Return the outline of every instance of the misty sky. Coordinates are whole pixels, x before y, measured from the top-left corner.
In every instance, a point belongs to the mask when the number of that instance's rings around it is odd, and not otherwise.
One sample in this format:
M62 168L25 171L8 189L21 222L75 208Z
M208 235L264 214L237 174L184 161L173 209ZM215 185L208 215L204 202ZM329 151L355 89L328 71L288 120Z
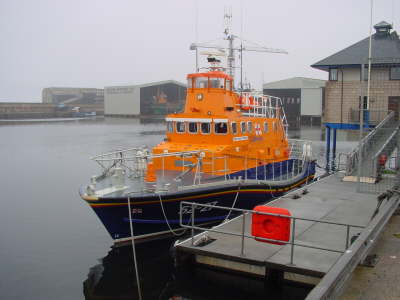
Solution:
M41 102L41 88L58 86L67 87L94 87L101 88L105 86L133 84L172 79L184 82L187 73L193 72L195 67L195 55L188 47L196 38L195 0L166 0L162 1L114 0L0 0L0 102ZM268 47L287 49L289 55L250 52L244 55L244 71L249 81L256 87L261 87L261 83L299 76L326 79L327 73L312 69L310 65L368 36L369 32L370 12L369 0L283 0L277 1L263 0L197 1L198 13L198 41L203 42L222 38L224 7L231 6L233 13L233 32L241 36L241 6L243 10L243 38ZM400 2L396 0L374 0L373 25L383 20L394 24L395 31L400 25Z

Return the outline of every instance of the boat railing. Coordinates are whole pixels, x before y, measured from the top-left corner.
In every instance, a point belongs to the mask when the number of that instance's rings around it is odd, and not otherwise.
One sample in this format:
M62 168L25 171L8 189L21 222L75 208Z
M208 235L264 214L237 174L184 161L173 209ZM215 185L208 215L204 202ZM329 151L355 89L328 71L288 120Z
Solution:
M311 159L311 143L307 141L297 140L289 140L290 151L289 158L297 161L291 165L284 161L276 162L272 159L268 159L245 156L238 154L220 155L208 150L201 150L174 152L166 152L158 154L153 154L145 147L140 147L118 150L94 156L90 158L100 165L103 171L97 178L103 177L107 175L113 175L116 168L122 169L131 179L137 178L141 181L145 180L149 163L158 159L157 175L162 186L166 181L167 174L167 163L166 159L169 157L177 157L175 164L181 166L181 170L179 174L175 174L174 180L177 186L181 187L185 185L198 185L210 180L219 181L228 181L240 177L244 180L249 180L249 171L245 171L251 169L256 178L264 177L260 180L287 180L303 172L306 162ZM233 160L239 159L243 160L243 166L244 173L241 175L231 175L237 173L231 168ZM274 167L270 168L268 175L266 166L274 161ZM258 166L264 166L261 170Z
M251 91L253 92L242 92L240 95L240 103L236 105L244 112L241 113L245 116L253 117L274 118L279 118L287 130L288 125L286 117L281 98L269 95L265 95L261 92Z

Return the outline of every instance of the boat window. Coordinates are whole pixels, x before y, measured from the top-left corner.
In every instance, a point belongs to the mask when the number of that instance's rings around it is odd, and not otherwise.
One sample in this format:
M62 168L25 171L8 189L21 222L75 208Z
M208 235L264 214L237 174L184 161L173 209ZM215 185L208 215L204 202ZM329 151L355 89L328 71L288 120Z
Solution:
M242 133L246 133L246 122L241 122L241 131Z
M224 86L224 78L210 78L210 88L222 88L223 90Z
M237 133L237 123L236 122L232 122L231 124L231 128L232 134L236 135Z
M187 88L192 88L193 87L192 83L193 85L193 78L188 78L187 81Z
M167 121L167 131L169 132L173 132L173 122L171 121Z
M201 123L201 133L204 134L210 134L210 123Z
M230 80L226 80L226 90L231 90L231 81Z
M215 133L218 134L226 134L228 130L228 124L225 122L221 122L219 123L215 123Z
M195 87L198 88L207 88L208 86L208 77L198 77L196 78L195 79Z
M250 134L252 131L252 122L250 121L248 122L247 123L247 129Z
M196 133L198 132L198 128L197 123L193 122L189 122L188 125L189 134L190 133Z
M264 122L264 132L267 133L268 131L268 123L266 122Z
M185 123L183 122L176 122L176 131L179 133L184 133L185 131Z

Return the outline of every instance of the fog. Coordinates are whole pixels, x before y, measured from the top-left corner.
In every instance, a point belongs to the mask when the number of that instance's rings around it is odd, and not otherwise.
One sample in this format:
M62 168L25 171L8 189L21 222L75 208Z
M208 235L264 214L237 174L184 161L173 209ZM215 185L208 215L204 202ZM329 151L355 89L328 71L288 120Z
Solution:
M113 85L135 84L172 79L184 82L186 74L195 71L195 53L189 50L189 45L196 41L203 42L222 38L224 26L223 17L225 7L232 7L233 18L232 31L247 40L272 48L282 48L288 51L289 55L247 52L244 56L244 75L256 87L261 87L262 82L269 82L297 76L326 79L328 73L313 69L310 65L368 36L370 19L370 0L316 0L298 1L292 0L270 1L251 0L223 1L171 0L167 1L83 0L25 0L0 0L0 102L41 102L41 89L48 87L102 87ZM395 0L374 0L373 25L383 20L394 24L394 30L400 23L400 4Z

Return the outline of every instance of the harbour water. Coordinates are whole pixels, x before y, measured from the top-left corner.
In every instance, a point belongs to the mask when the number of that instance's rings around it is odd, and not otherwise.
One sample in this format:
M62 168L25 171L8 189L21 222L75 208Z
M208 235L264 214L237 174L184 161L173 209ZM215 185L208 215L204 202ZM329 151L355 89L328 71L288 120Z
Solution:
M134 119L101 118L88 120L77 120L73 122L37 122L33 124L19 123L0 125L0 147L1 161L0 184L2 193L0 197L0 299L133 299L137 296L130 247L111 249L112 241L97 217L78 195L78 188L99 170L96 164L88 159L92 155L116 149L144 145L153 146L164 138L164 124ZM138 246L139 268L143 283L144 299L167 299L173 295L188 299L248 299L272 294L265 290L262 281L224 274L207 270L198 270L195 275L182 278L174 273L170 250L173 239ZM304 127L300 130L288 132L291 138L312 140L314 153L318 158L319 165L324 166L325 145L323 132L320 127ZM276 299L303 299L309 289L304 287L288 286L280 291L274 291ZM358 132L338 132L338 152L349 152L356 143Z

